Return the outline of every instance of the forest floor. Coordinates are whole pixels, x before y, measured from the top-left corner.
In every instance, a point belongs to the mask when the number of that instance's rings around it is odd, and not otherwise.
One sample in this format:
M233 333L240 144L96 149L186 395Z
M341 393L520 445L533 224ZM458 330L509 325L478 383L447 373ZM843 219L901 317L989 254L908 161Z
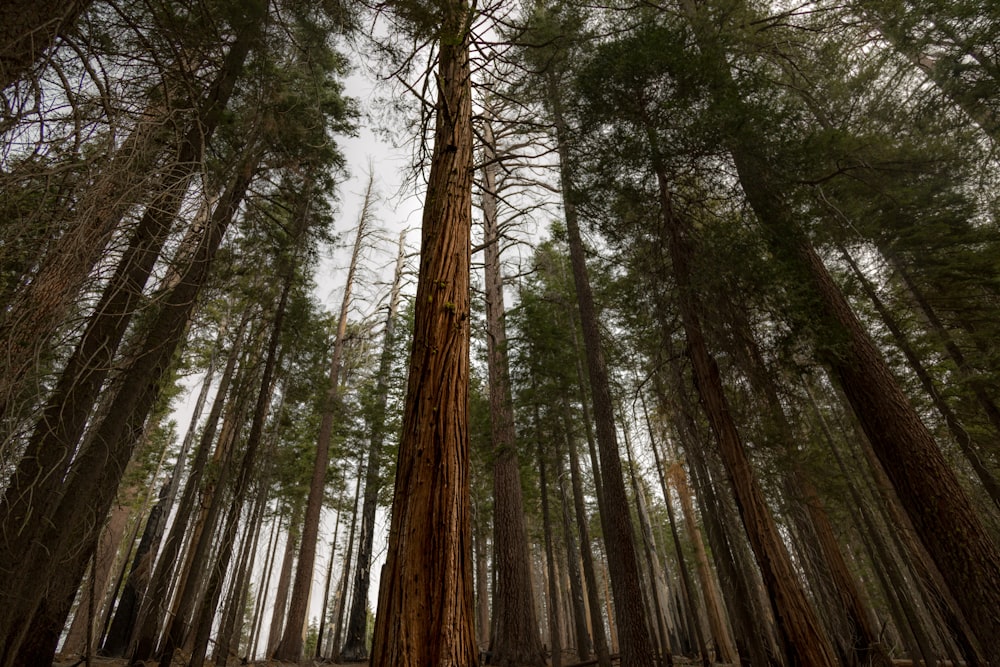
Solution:
M257 661L250 663L244 663L234 658L229 662L229 666L246 665L253 667L366 667L368 663L334 663L326 661L305 661L301 663L293 663L273 661ZM128 667L128 661L121 658L111 658L93 657L90 663L90 667ZM83 667L87 665L86 661L78 656L58 656L52 667ZM564 667L578 667L582 665L595 665L596 661L579 663L576 654L572 652L564 652L562 663ZM700 664L700 661L693 660L680 656L674 656L675 665L689 665ZM187 667L186 656L178 655L173 662L174 667ZM618 655L612 656L614 664L618 664ZM147 665L152 666L158 664L151 660Z

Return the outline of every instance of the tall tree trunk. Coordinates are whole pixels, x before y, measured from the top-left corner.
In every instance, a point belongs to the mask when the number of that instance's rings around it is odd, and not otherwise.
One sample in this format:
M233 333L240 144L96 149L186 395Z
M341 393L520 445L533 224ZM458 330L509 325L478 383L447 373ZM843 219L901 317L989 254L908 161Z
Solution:
M678 305L695 383L699 398L719 447L719 451L736 496L739 512L761 571L780 631L789 663L819 666L836 664L833 649L823 631L793 566L755 475L730 409L717 363L709 350L702 330L701 315L704 310L692 281L691 259L693 252L689 223L673 210L667 175L653 135L649 132L658 187L660 210L658 233L663 252L670 257L678 290Z
M133 631L126 633L126 628L122 628L116 638L118 642L115 649L108 649L109 655L122 656L128 653L133 663L151 658L157 642L162 621L169 610L169 593L171 575L174 571L201 485L201 481L206 472L215 436L241 351L241 343L252 312L249 308L244 313L233 340L210 413L206 420L184 489L170 531L164 541L159 558L153 563L156 553L151 548L137 566L137 598L138 610Z
M711 631L714 638L717 652L717 661L725 663L733 663L739 658L729 630L719 596L718 587L712 574L703 540L695 518L691 494L683 468L679 464L675 464L670 471L673 487L677 491L687 532L695 551L695 564L700 582Z
M584 578L586 583L588 604L590 612L592 637L599 667L611 667L610 653L602 616L598 585L594 564L594 560L583 492L583 486L578 453L576 447L577 443L570 429L569 408L565 401L562 406L564 429L566 433L567 447L569 453L571 482L575 514L580 541Z
M167 294L143 344L143 350L124 373L121 387L106 415L94 429L94 437L75 462L66 484L62 501L52 514L49 531L40 542L48 548L33 548L22 569L21 580L48 582L48 591L39 591L25 600L26 604L4 610L0 636L4 637L0 665L7 667L17 654L18 664L49 665L60 633L90 552L95 546L94 535L110 506L148 415L159 397L162 380L167 376L215 254L256 170L260 155L256 149L251 149L238 169L179 284ZM30 641L22 643L29 618L32 625Z
M332 585L332 579L334 562L339 538L339 530L343 512L337 511L337 517L335 522L333 536L330 546L330 554L327 566L326 579L326 583L324 589L321 608L319 629L316 646L315 659L319 661L322 657L323 638L326 633L327 627L328 606Z
M257 650L266 602L278 544L278 537L280 533L281 521L284 515L279 515L274 521L267 551L267 556L264 566L264 579L257 592L254 614L248 642L242 659L244 663L252 663L256 658Z
M256 402L253 409L251 425L239 471L232 492L232 499L219 547L218 561L213 569L195 626L196 634L189 667L202 667L204 662L215 612L229 560L232 554L241 513L254 475L258 473L258 454L262 444L264 427L270 410L275 382L276 369L280 368L279 345L290 293L295 280L297 261L292 260L283 267L284 279L281 292L276 305ZM177 645L168 634L160 659L160 667L170 667ZM292 240L293 254L297 256L305 236L307 225L304 217L296 227Z
M245 425L256 373L245 358L235 384L238 389L231 398L219 437L212 467L214 473L202 490L201 499L202 510L190 531L187 551L178 570L175 574L172 595L174 601L162 634L179 645L192 637L191 624L198 608L199 598L204 589L217 539L219 522L226 509L230 480L233 474L241 432ZM255 357L261 353L263 345L263 341L250 346L246 351L248 357Z
M510 384L501 263L501 246L503 239L499 227L497 205L497 162L495 142L490 124L487 120L484 127L483 208L484 222L487 361L494 482L493 542L496 583L493 605L491 665L544 665L534 606L530 572L530 563L515 435L515 424Z
M673 663L666 620L666 607L663 603L659 583L662 571L657 553L655 540L649 518L645 485L640 480L633 455L628 421L626 420L624 407L619 404L619 412L622 417L622 430L628 468L629 478L636 504L636 512L640 527L642 544L649 578L650 604L657 623L657 633L660 645L659 652L660 664L672 667ZM703 661L707 664L709 657L702 638L700 642L700 649Z
M129 510L127 506L121 505L113 510L100 536L100 541L94 556L94 560L88 581L81 589L76 613L63 644L62 653L90 656L94 647L89 642L93 635L93 623L99 623L100 618L91 616L90 611L92 606L99 612L98 599L103 599L128 520Z
M160 154L164 128L172 126L167 111L153 112L154 118L150 128L141 122L107 167L108 177L102 174L91 191L82 194L75 223L58 241L45 259L30 285L0 317L0 344L3 348L0 367L0 422L9 417L37 356L62 322L126 211L130 200L121 194L138 188ZM166 203L185 191L191 177L200 165L204 146L211 140L228 104L256 36L252 25L249 30L242 29L227 54L215 79L197 106L195 117L176 149L176 155L159 177L161 194L150 203L138 228L149 230L152 226L168 223L174 205ZM90 387L103 367L93 355L107 355L101 347L101 337L113 338L111 333L99 332L100 336L89 338L88 346L76 358L76 364L85 364L87 383L77 391ZM53 454L39 449L38 456L59 459L64 453L61 447ZM130 314L119 307L106 314L112 318ZM130 284L117 298L129 297Z
M351 303L351 293L360 253L370 219L373 202L374 174L369 181L359 221L337 324L337 329L331 361L328 384L324 402L316 448L316 453L305 510L305 515L298 563L285 626L281 641L274 655L276 660L299 661L303 648L303 632L314 574L315 557L322 511L330 448L333 433L334 419L339 410L340 397L339 376L346 335L348 313Z
M422 244L410 368L399 451L387 557L380 589L371 663L372 667L443 666L465 667L476 664L469 515L468 402L469 354L469 279L472 172L472 117L469 48L470 7L462 0L450 0L437 6L442 18L437 80L439 84L435 135L422 228Z
M301 518L303 507L297 503L292 510L282 561L282 565L277 584L274 604L268 636L268 641L265 656L273 655L281 639L281 632L284 627L287 609L288 596L291 585L294 563L301 533Z
M711 572L703 540L695 519L690 494L683 468L678 463L673 465L669 472L673 479L680 501L686 529L696 555L696 568L701 586L703 598L711 632L715 641L716 659L723 663L734 663L739 657L726 621L717 586ZM655 463L664 493L665 501L670 503L666 481L667 472L661 460L653 427L647 408L645 397L640 394L640 399L647 428Z
M388 382L393 358L396 318L400 297L405 256L404 251L404 231L399 236L397 258L384 331L375 393L376 397L372 415L368 423L370 431L359 546L351 608L348 619L347 636L340 657L346 660L364 660L369 656L366 644L368 599L375 518L381 481L380 474L383 444L386 435L384 426L388 395Z
M795 271L817 312L813 313L827 336L844 342L822 352L823 360L832 368L916 530L986 652L987 663L1000 665L1000 596L1000 553L956 476L895 378L884 358L857 317L782 196L781 184L770 164L758 156L768 142L744 122L738 131L728 132L726 139L742 188L775 253ZM735 103L735 115L744 117L742 98L723 54L701 22L697 9L689 1L687 9L703 52L711 57L709 64L716 100Z
M340 584L338 587L337 600L334 617L334 629L331 654L334 662L340 662L339 649L343 635L344 617L346 607L354 549L354 541L358 519L361 483L360 476L364 464L363 457L359 459L351 525L349 530ZM317 649L316 656L318 657L319 642L317 640Z
M567 573L572 614L574 623L574 637L579 661L584 662L590 658L592 646L587 626L587 619L580 565L580 557L576 539L573 533L570 502L566 490L566 483L561 452L556 448L555 456L556 462L555 472L561 508L562 531L566 554Z
M255 563L263 521L263 515L268 499L266 482L259 485L255 508L250 519L235 577L232 583L226 609L216 640L214 658L215 664L219 667L226 667L230 657L239 657L240 635L244 621L245 607L249 590L250 579Z
M79 15L91 4L92 0L68 0L40 5L31 0L13 0L4 3L0 12L0 76L0 92L23 77L42 57L45 51L51 47L59 37L72 29Z
M854 259L845 247L838 246L841 256L847 262L863 291L869 299L892 336L896 346L903 354L920 383L947 426L949 431L995 506L1000 510L1000 483L984 464L980 453L976 451L984 445L967 430L955 412L948 404L930 373L911 344L899 323L879 296L870 280L861 270Z
M616 546L607 553L620 637L622 667L645 667L655 662L644 607L630 511L622 471L609 386L596 309L587 271L584 249L573 199L572 180L570 168L568 127L563 117L560 94L553 84L548 94L554 117L560 162L560 176L570 252L587 360L600 460L600 473L605 503L602 507L601 520L605 538Z
M547 606L548 610L548 629L552 667L561 667L562 663L561 622L558 579L552 533L552 524L549 506L548 487L545 460L540 432L536 436L540 491L547 570L548 592ZM539 418L536 410L536 431L540 431Z

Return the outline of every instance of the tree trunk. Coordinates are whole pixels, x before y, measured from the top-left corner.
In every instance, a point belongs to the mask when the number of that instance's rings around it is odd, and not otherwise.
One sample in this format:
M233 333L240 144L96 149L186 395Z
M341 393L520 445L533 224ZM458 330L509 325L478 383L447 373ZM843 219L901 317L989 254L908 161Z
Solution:
M256 170L260 154L252 149L237 170L236 176L219 204L182 281L167 294L143 344L143 350L124 373L121 387L105 417L95 426L93 439L75 462L66 484L63 499L53 513L49 531L40 542L46 549L33 549L23 568L27 581L49 581L48 592L39 591L28 600L26 613L17 613L23 606L5 611L4 618L12 617L19 620L0 624L4 638L1 665L7 667L18 650L20 664L50 665L58 636L67 615L90 552L95 546L94 534L110 506L148 415L158 399L163 378L167 376L215 254ZM31 640L21 648L28 619L32 619Z
M375 518L381 481L380 476L380 467L385 436L385 418L388 394L388 382L393 358L396 318L400 297L405 256L404 251L405 231L399 235L397 259L383 337L381 354L375 392L375 405L369 422L370 434L360 536L352 602L348 622L345 644L341 651L341 658L347 660L365 660L368 656L368 650L366 645L368 598Z
M762 573L783 641L786 655L792 665L836 665L833 650L821 627L798 578L753 470L731 412L717 364L707 347L701 324L702 305L692 282L690 262L693 254L688 222L673 212L667 176L654 142L652 149L657 178L660 205L659 242L672 261L674 277L678 288L678 305L695 383L699 398L719 446L719 451L735 493L740 514Z
M156 645L161 624L169 609L169 594L171 575L177 565L178 558L209 460L217 429L240 354L244 332L249 323L251 311L247 308L238 327L221 377L212 408L206 421L171 528L163 544L161 554L154 564L155 552L151 548L135 567L137 579L136 589L138 609L134 630L127 633L123 627L115 639L119 642L114 650L108 649L110 655L119 656L130 654L132 663L151 658Z
M81 589L77 609L62 648L62 654L80 654L86 656L92 655L93 646L88 642L93 635L94 624L100 621L99 617L91 617L90 610L93 605L99 613L98 601L103 599L128 520L129 510L127 506L119 505L112 512L105 527L101 532L99 545L94 556L96 569L92 568L88 581ZM100 597L92 598L92 594Z
M338 587L337 602L335 609L333 641L332 642L332 658L334 662L340 662L339 649L343 635L344 615L347 602L348 588L354 550L354 541L358 517L358 508L361 484L360 475L363 465L363 460L359 460L351 524L348 535L345 555L341 575L341 581ZM317 641L316 657L319 658L319 641Z
M328 627L327 619L328 613L328 606L332 584L333 569L339 537L339 530L342 517L342 512L338 510L335 522L333 536L330 543L330 553L328 561L321 609L319 627L314 658L319 661L322 657L323 639Z
M273 655L281 638L281 631L284 626L287 608L288 594L290 589L295 557L301 532L301 519L302 509L301 505L296 505L292 511L282 562L282 566L278 579L265 656Z
M566 483L561 452L557 448L555 454L557 483L561 508L562 530L566 553L567 569L572 614L574 622L574 636L578 659L582 662L589 660L592 646L587 626L587 619L584 599L582 578L580 570L580 555L572 527L571 507L566 489Z
M250 635L245 652L242 659L244 663L251 663L256 659L257 649L270 582L277 550L282 515L278 516L274 523L267 551L267 557L264 568L265 573L263 582L257 592L254 615Z
M132 201L125 193L137 198L144 189L142 185L161 154L165 131L172 127L171 110L155 110L139 121L131 136L109 162L93 187L81 194L73 226L56 242L30 283L0 317L0 344L3 348L0 364L0 422L10 418L35 361L65 317ZM254 38L253 31L243 30L230 48L214 81L201 100L191 126L176 148L176 155L158 178L161 195L155 198L144 214L140 229L163 222L164 212L158 209L187 188L188 181L200 164L203 149L216 130L237 82L242 76L243 66ZM91 363L91 356L105 353L98 338L90 338L90 352L76 358L91 370L87 377L104 368L98 363ZM37 455L58 460L64 453L60 448L53 454L42 448ZM115 319L127 311L114 310L108 314ZM174 207L171 203L163 210L168 212Z
M276 305L256 402L252 415L252 421L238 475L233 486L231 502L220 544L218 561L213 569L195 626L196 634L189 667L203 667L215 612L228 564L231 557L241 514L246 497L250 491L252 478L258 471L257 459L263 438L263 432L272 400L276 369L280 367L279 356L279 345L290 293L295 280L297 262L291 260L285 267L285 274L281 292ZM304 216L296 226L292 242L292 251L298 252L305 237L307 226ZM160 667L170 667L176 647L168 634L160 660Z
M254 509L250 518L235 576L232 582L226 606L216 639L214 655L214 661L217 667L226 667L230 657L239 657L239 636L243 622L250 577L254 566L262 524L263 513L267 502L267 487L262 484L259 490Z
M373 202L374 175L371 174L359 221L337 324L337 329L331 361L329 377L316 447L316 453L305 510L305 515L298 563L285 626L281 641L274 655L274 659L294 662L300 660L303 649L303 633L314 574L315 557L324 497L326 475L329 464L329 451L333 433L334 419L339 409L340 397L339 377L342 356L345 343L348 313L351 302L351 293L360 253L370 219Z
M594 564L594 560L584 498L578 453L576 447L576 442L570 429L569 408L564 401L562 407L564 429L566 436L570 462L570 472L575 514L580 541L584 578L586 583L588 604L590 612L592 637L599 667L611 667L610 653L608 649L608 643L601 612L601 606Z
M60 36L72 30L79 15L91 4L92 0L67 0L41 5L31 0L12 0L4 3L0 12L0 93L13 83L23 78Z
M562 663L561 622L558 579L552 535L551 515L549 510L548 487L545 462L545 457L542 447L542 440L539 432L536 437L540 492L547 568L548 594L548 631L551 656L551 667L561 667ZM540 430L538 423L539 417L536 409L536 431Z
M387 558L380 589L371 667L444 666L466 667L476 664L469 516L469 470L467 425L469 364L469 278L472 171L471 85L468 53L470 10L463 0L452 0L438 6L443 17L438 63L439 96L436 109L436 129L422 228L422 245L409 378L399 450Z
M869 278L863 273L846 248L839 245L840 254L848 264L863 291L869 299L892 336L896 346L903 354L920 383L947 426L949 431L995 506L1000 510L1000 484L983 462L981 456L976 450L981 449L985 443L978 442L962 423L953 409L949 406L930 373L918 355L897 321L877 293Z
M548 95L555 119L565 219L567 224L570 252L587 360L600 460L600 473L605 503L602 507L601 518L605 538L616 546L607 553L620 637L622 667L648 667L654 660L643 602L630 510L624 484L605 361L603 353L597 314L587 271L584 249L574 204L568 152L568 130L562 115L560 94L554 87Z
M661 598L659 582L661 569L656 551L656 546L648 514L645 487L640 481L634 461L627 422L623 421L622 428L631 485L633 490L640 527L644 554L647 565L651 603L656 618L660 643L659 664L672 667L673 663L666 620L666 610ZM707 667L710 660L699 625L698 640L703 663ZM619 410L624 419L624 408L620 406Z
M544 661L534 609L527 535L521 490L521 482L515 438L515 424L510 385L501 264L501 244L503 240L499 229L497 205L497 162L495 144L490 123L486 121L484 129L484 177L482 203L484 219L486 328L489 395L494 487L493 540L496 583L493 605L491 664L504 666L543 665Z
M691 496L684 471L677 462L670 470L681 505L685 526L696 555L696 568L701 585L702 593L711 632L715 642L717 661L729 664L737 661L739 657L728 626L716 583L711 571L702 537L695 518ZM658 474L664 475L666 471L660 458L652 423L649 416L644 395L640 395L640 399ZM665 500L669 502L668 489L665 477L661 477Z

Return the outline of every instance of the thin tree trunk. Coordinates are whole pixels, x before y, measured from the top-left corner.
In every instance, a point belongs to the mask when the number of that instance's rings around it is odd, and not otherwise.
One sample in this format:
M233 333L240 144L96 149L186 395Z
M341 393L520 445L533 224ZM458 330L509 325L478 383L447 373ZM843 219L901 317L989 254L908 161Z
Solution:
M598 589L598 584L594 566L594 560L584 498L578 453L576 447L576 442L570 430L569 407L564 401L562 407L564 432L566 432L567 448L569 453L571 482L577 527L580 539L584 578L586 583L587 593L591 619L591 630L599 667L611 667L610 651L601 612L601 605Z
M295 555L298 550L298 544L301 533L301 519L302 509L301 505L296 505L292 511L282 562L282 566L277 584L274 606L268 636L268 642L265 656L272 656L280 641L282 628L284 627L287 608L288 594L290 589Z
M633 491L641 532L644 553L647 565L652 609L656 618L660 643L659 663L671 667L673 663L666 621L666 612L661 599L658 583L660 568L652 529L649 519L645 490L641 484L633 456L627 421L624 421L624 407L618 406L623 419L622 429L630 480ZM699 648L703 663L707 667L710 659L702 635L699 629Z
M132 662L150 659L155 649L162 620L168 613L170 581L195 504L206 469L217 429L240 354L244 332L249 323L251 312L248 308L244 313L234 338L219 384L213 404L203 429L197 450L191 464L191 469L170 530L163 544L161 553L154 566L155 551L150 548L135 565L136 589L138 611L132 632L124 626L114 636L116 644L107 649L110 655L119 656L130 654Z
M560 632L561 622L558 579L552 534L552 529L548 495L548 486L545 461L541 437L539 433L536 437L537 445L537 455L539 470L539 480L547 567L549 636L552 667L562 667L562 648ZM540 430L538 423L539 417L536 410L536 430Z
M493 453L494 502L493 525L494 565L497 579L493 604L492 665L544 665L544 660L534 611L525 515L521 493L521 480L515 440L515 424L510 384L501 263L501 245L503 241L499 227L497 207L497 172L496 149L490 122L486 121L484 128L484 178L482 202L484 221L487 362L492 449Z
M280 514L274 522L268 544L264 569L264 579L257 592L254 613L251 624L250 634L242 660L245 663L251 663L256 659L258 642L272 573L277 549L278 538L282 516Z
M334 632L332 646L332 657L335 662L340 662L339 650L343 633L344 615L347 604L348 588L354 550L354 541L358 518L358 507L360 496L361 483L360 474L364 464L363 454L359 460L351 524L348 536L344 564L342 569L335 615ZM319 645L317 641L317 658Z
M341 651L342 660L365 660L368 656L368 650L366 645L368 598L375 518L381 481L380 474L383 444L386 434L384 426L388 395L388 382L393 358L396 318L400 297L405 256L404 251L405 231L399 235L397 258L384 331L375 393L376 397L372 415L369 421L370 435L360 537L352 601L345 644Z
M562 114L560 94L553 85L548 97L555 117L556 137L560 159L560 177L563 193L564 216L567 224L570 252L587 360L600 458L600 473L605 503L602 507L601 519L605 537L616 546L607 554L621 641L622 667L648 667L654 660L644 608L630 512L622 471L606 367L601 341L597 314L587 271L584 249L574 204L568 154L568 129Z
M569 581L570 605L574 622L574 636L579 662L587 661L590 657L592 647L588 630L578 547L572 528L571 507L566 489L566 483L561 452L557 448L555 453L556 463L555 472L560 500L563 538L566 549L567 577Z
M330 554L328 562L320 616L320 621L315 653L315 659L319 660L322 656L323 638L328 628L327 616L329 599L332 585L332 580L333 568L339 536L339 529L343 512L337 511L337 517L335 523L333 535L330 546Z
M78 458L65 486L63 499L53 513L49 532L40 542L49 549L33 549L23 569L28 581L49 581L48 592L31 596L28 613L19 614L14 608L12 616L21 622L0 624L5 638L0 666L8 667L17 650L19 664L47 665L51 662L58 636L69 610L90 550L95 546L94 534L110 506L148 415L159 397L162 381L168 373L200 291L224 234L250 184L259 160L259 152L252 148L242 162L233 181L221 201L181 282L167 294L143 344L143 351L124 373L122 385L105 417L94 429L94 438ZM27 619L32 619L31 640L21 647Z
M471 666L477 661L474 627L469 516L468 399L469 359L469 279L472 170L472 108L469 57L470 7L462 0L452 0L437 5L442 19L438 66L439 97L436 108L436 131L423 218L421 258L416 298L412 352L398 459L386 565L381 582L371 667L400 667Z
M239 634L242 626L249 584L250 575L254 566L262 524L262 518L267 499L267 491L265 485L261 484L252 514L249 522L235 576L231 585L229 597L216 640L214 655L214 662L219 667L226 667L231 656L238 657Z
M360 253L370 219L373 202L374 174L369 181L359 221L337 324L337 330L331 360L328 384L324 402L312 476L305 508L305 516L297 570L292 590L286 622L281 641L274 655L276 660L299 661L303 650L303 636L302 629L305 623L314 573L315 558L330 450L335 416L339 410L340 396L339 375L346 335L348 314L351 303L351 293Z
M264 427L272 400L276 370L280 368L279 345L290 293L295 279L297 261L291 261L287 264L282 288L275 310L259 389L241 465L232 491L233 495L219 548L219 558L212 572L195 626L196 634L189 667L203 667L214 615L229 560L232 554L236 534L245 499L250 490L251 481L258 468L257 460L263 437ZM292 250L298 254L305 236L307 225L305 215L296 227L292 242ZM177 645L167 636L160 660L160 667L170 667Z
M687 531L696 555L696 568L700 582L707 615L719 662L730 664L738 660L738 654L726 621L717 586L709 564L703 540L695 519L691 495L683 468L677 463L669 469L674 482L673 486L678 494ZM644 396L640 395L644 418L646 422L655 464L659 475L664 475L664 467L660 457L652 424L650 420ZM666 478L660 477L667 503L668 502Z
M746 543L746 531L740 529L730 505L719 496L710 474L706 456L707 448L694 423L692 400L680 372L676 379L676 392L680 399L672 412L675 416L675 423L694 473L699 480L700 495L707 511L702 512L707 519L716 547L712 552L717 556L729 583L727 587L736 597L734 608L746 642L752 665L768 665L782 662L776 657L780 651L775 642L774 621L769 604L761 599L758 572ZM658 384L657 393L660 400L667 406L665 388Z

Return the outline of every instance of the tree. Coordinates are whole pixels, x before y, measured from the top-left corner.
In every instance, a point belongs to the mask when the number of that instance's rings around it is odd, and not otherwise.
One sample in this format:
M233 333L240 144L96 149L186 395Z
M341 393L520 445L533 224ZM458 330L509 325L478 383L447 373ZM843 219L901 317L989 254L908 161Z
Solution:
M504 241L498 221L498 175L497 152L491 124L487 119L483 132L484 140L483 194L486 312L486 329L491 428L494 457L494 564L496 576L492 621L491 663L499 665L542 665L543 660L533 600L527 535L521 492L521 482L515 437L515 424L510 385L501 264L501 245Z
M371 661L377 667L452 665L473 666L477 659L473 618L473 587L469 514L468 446L467 423L469 369L469 273L472 173L472 109L469 52L471 10L463 0L450 0L439 4L437 21L425 15L438 39L438 98L435 107L435 136L422 223L421 254L408 385L396 471L387 559L381 582Z
M63 33L71 29L78 16L91 4L92 0L64 0L53 5L40 6L30 0L5 3L0 12L0 57L0 91L22 78Z

